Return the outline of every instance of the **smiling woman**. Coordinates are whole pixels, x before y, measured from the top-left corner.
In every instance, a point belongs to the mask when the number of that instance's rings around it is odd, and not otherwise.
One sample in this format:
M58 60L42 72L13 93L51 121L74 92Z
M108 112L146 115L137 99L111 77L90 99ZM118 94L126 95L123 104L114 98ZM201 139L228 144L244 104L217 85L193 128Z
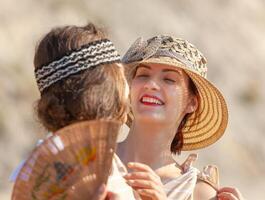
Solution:
M184 119L186 122L186 118L197 109L199 100L196 96L197 92L196 88L191 80L182 69L179 69L175 67L159 64L151 64L147 65L140 65L138 66L131 85L131 95L132 111L135 117L135 123L140 120L146 124L151 123L154 127L154 122L156 125L160 124L164 126L170 126L175 123L174 129L177 130L179 122L175 119ZM182 133L178 133L171 143L171 151L175 153L180 151L184 141L179 137Z
M183 71L179 70L172 69L170 67L161 65L156 66L152 65L144 67L140 65L137 70L134 78L131 85L131 95L133 106L132 105L133 112L135 116L139 113L139 117L142 118L144 117L145 110L152 111L147 114L158 114L158 117L163 118L159 120L168 123L172 123L173 119L174 123L176 118L180 118L175 114L181 115L185 113L184 108L188 106L182 106L182 104L188 102L190 96L188 90L188 79L187 75L183 75ZM146 117L153 122L156 118ZM140 118L135 118L138 120ZM172 119L169 119L170 116Z
M128 167L133 171L125 176L128 182L139 194L144 199L178 199L182 200L193 199L212 199L228 197L228 199L242 199L240 193L235 189L228 190L220 189L218 185L218 172L216 167L208 166L201 172L192 166L192 162L197 159L197 154L191 154L182 165L175 162L171 156L184 150L191 150L203 148L216 142L223 134L227 125L228 115L226 104L224 98L217 88L210 83L206 78L207 67L205 58L200 51L187 41L169 36L157 36L146 41L139 39L133 44L125 55L123 61L126 65L126 73L130 88L131 112L128 122L131 130L126 141L119 146L118 153L120 157L125 163L129 162Z

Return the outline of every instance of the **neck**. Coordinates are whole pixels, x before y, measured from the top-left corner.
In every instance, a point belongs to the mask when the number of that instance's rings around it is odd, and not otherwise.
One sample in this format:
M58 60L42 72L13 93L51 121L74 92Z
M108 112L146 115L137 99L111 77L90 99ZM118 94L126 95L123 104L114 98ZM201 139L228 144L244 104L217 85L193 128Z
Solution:
M149 123L151 124L137 122L132 124L129 135L125 142L118 146L118 153L121 159L125 164L128 162L138 162L146 164L155 170L171 163L174 162L171 155L170 148L171 143L175 135L176 131L176 126L162 125L157 125L154 123Z

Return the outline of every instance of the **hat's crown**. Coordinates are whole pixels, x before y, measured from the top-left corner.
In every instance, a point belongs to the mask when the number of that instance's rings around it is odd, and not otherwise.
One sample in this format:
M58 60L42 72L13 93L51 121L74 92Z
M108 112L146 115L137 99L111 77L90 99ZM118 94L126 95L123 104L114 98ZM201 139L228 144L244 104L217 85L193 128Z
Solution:
M129 49L124 56L122 60L125 63L130 63L134 62L141 61L151 58L161 58L162 61L164 57L168 57L179 61L184 64L189 69L205 78L206 78L207 68L206 62L207 63L206 59L200 51L193 45L187 41L182 39L164 35L159 35L161 36L156 36L146 41L144 41L142 37L138 38ZM171 64L173 63L168 63Z

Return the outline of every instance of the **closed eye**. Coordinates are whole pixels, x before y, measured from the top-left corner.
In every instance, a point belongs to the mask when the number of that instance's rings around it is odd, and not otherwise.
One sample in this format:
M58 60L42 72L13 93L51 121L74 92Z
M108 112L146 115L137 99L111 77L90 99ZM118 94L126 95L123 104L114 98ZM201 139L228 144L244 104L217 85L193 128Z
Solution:
M177 80L166 78L164 80L169 83L175 83L176 81Z

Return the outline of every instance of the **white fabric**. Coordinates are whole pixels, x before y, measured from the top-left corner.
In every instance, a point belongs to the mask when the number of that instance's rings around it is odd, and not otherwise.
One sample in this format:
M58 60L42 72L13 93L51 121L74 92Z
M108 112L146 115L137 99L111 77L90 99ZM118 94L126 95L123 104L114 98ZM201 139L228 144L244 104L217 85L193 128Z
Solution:
M169 181L164 182L164 189L167 195L168 199L186 200L190 200L192 199L193 193L197 180L197 176L199 172L200 171L193 167L190 167L185 173L173 179L167 180Z
M110 191L118 194L121 200L135 200L134 194L132 188L126 184L126 182L124 178L122 177L127 173L127 169L126 168L116 154L115 154L113 158L112 167L112 172L108 180L107 189Z

